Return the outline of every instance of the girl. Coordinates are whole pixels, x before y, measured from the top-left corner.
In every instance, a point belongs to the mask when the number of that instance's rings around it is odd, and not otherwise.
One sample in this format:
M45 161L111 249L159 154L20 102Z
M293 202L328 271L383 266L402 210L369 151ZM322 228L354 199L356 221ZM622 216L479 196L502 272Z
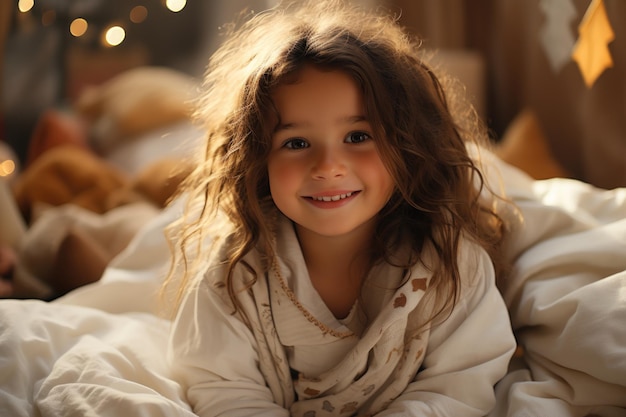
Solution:
M187 216L170 230L176 250L173 269L167 283L179 285L169 358L195 412L201 416L483 416L494 406L493 385L504 375L515 346L507 312L495 286L494 259L504 226L492 207L485 204L483 178L465 146L475 130L464 130L454 121L437 77L422 61L418 49L389 18L364 13L339 2L324 1L303 6L278 8L254 16L234 32L210 61L200 119L205 120L209 135L205 157L187 183L190 197Z

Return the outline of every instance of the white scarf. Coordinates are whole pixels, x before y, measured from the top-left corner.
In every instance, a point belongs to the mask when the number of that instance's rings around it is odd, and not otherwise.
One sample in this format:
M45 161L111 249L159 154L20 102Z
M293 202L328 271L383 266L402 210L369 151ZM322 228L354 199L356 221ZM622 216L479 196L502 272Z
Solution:
M416 308L423 299L432 273L420 264L414 267L409 276L395 291L387 291L386 301L356 344L338 364L315 378L309 379L302 375L293 382L287 356L276 325L282 314L300 321L301 326L317 326L323 337L338 339L356 336L336 320L337 326L329 325L314 317L296 297L291 287L302 277L308 277L299 247L291 223L285 220L280 223L277 237L279 258L275 260L275 266L267 275L267 280L259 279L248 294L253 297L242 297L243 311L258 342L260 368L277 403L289 409L293 417L308 417L324 415L372 415L384 409L402 393L418 372L426 352L429 331L416 328L422 321ZM386 265L374 271L381 273L399 274L398 268ZM378 282L384 282L386 277L373 277ZM245 259L252 265L257 264L249 257ZM294 276L294 272L307 275Z

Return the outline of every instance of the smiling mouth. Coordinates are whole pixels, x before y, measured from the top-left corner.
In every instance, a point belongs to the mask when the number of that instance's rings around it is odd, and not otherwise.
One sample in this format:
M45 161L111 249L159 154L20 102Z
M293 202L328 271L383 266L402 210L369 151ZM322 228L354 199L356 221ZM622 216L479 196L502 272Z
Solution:
M310 198L315 201L321 201L325 202L338 201L348 198L354 194L353 192L347 192L349 193L344 193L336 195L330 196L311 196Z

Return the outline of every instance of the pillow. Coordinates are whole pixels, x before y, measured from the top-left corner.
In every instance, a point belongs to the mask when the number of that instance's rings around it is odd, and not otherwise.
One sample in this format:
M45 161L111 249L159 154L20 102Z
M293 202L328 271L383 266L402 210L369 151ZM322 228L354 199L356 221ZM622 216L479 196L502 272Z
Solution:
M535 179L544 179L558 177L571 177L570 173L559 163L552 153L546 137L534 112L526 108L517 115L507 128L501 140L496 146L494 151L504 161L522 170Z
M106 154L121 142L151 130L190 118L192 111L191 100L197 88L197 83L194 78L183 73L169 68L144 66L125 71L102 84L85 89L75 103L75 110L92 123L92 146Z

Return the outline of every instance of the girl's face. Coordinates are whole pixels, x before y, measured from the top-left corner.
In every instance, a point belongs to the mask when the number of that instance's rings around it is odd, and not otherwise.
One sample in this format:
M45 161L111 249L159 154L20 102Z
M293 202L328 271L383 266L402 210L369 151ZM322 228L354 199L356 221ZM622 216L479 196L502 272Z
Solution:
M371 230L376 215L384 206L391 196L394 188L393 180L382 162L372 136L372 129L365 115L362 96L355 82L346 73L336 70L324 71L312 66L306 66L299 71L295 82L279 85L272 97L281 119L272 137L272 147L268 161L268 170L271 195L278 209L295 223L299 234L313 233L329 237L340 236L365 230Z

